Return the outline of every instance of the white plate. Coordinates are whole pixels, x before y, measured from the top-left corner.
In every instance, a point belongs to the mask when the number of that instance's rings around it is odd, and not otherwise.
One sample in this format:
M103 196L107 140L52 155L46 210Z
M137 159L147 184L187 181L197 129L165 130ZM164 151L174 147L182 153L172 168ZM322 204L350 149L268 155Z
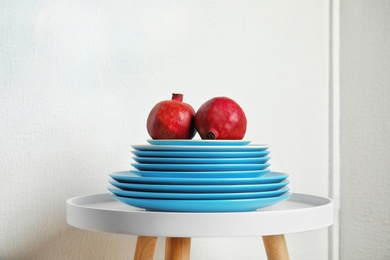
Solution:
M153 145L171 145L178 146L182 145L187 146L229 146L242 145L246 145L250 143L250 141L240 140L194 140L176 139L172 139L156 140L148 139L147 142Z
M206 177L199 177L199 175L195 178L185 177L187 178L179 177L144 177L140 175L133 172L128 171L122 172L117 172L109 174L111 178L119 182L130 183L159 184L186 184L197 185L202 184L207 185L214 184L220 184L218 185L226 184L230 185L235 184L255 184L276 183L287 179L289 175L285 173L277 172L269 172L262 170L265 172L262 174L256 174L256 177L246 177L242 176L242 173L237 173L237 178L231 177L216 177L212 178Z
M265 169L271 165L269 164L258 164L260 163L254 164L143 164L139 163L137 164L130 164L134 167L139 170L164 171L232 171L257 170L261 170Z
M271 158L267 157L242 158L175 158L155 157L133 157L134 160L139 163L159 164L163 163L164 164L262 164L267 162Z

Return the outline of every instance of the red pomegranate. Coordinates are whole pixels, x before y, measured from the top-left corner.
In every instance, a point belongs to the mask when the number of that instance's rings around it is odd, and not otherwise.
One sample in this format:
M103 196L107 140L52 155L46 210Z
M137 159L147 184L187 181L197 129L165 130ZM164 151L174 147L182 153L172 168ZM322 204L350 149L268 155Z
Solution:
M203 104L196 113L195 118L195 127L202 139L214 139L237 140L242 140L246 132L247 122L245 114L241 107L232 99L225 97L214 97Z
M194 122L195 110L188 104L183 102L183 94L173 93L172 96L172 100L165 100L158 103L151 110L147 119L147 130L152 139L192 139L196 133Z

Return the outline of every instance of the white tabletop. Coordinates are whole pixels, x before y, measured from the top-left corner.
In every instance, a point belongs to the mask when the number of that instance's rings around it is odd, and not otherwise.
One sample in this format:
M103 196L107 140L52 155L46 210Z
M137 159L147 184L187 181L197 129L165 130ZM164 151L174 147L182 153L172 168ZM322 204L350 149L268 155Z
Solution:
M144 236L183 237L221 237L258 236L293 233L318 229L330 226L333 222L334 203L331 199L311 195L299 194L294 193L289 199L269 207L250 212L212 213L159 212L147 211L124 204L113 199L109 193L76 197L67 200L67 223L77 228L94 231Z

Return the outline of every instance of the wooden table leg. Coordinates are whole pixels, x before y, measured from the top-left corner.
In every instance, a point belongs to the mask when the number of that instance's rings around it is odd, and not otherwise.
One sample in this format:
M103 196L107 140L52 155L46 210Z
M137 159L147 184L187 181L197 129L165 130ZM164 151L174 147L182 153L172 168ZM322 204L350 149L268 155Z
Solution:
M134 258L134 260L153 260L157 239L157 237L145 236L138 236Z
M263 236L263 241L266 252L268 259L269 260L290 260L289 256L285 237L282 233L282 235L277 235Z
M189 260L190 258L190 252L191 238L170 237L166 237L165 254L165 260Z

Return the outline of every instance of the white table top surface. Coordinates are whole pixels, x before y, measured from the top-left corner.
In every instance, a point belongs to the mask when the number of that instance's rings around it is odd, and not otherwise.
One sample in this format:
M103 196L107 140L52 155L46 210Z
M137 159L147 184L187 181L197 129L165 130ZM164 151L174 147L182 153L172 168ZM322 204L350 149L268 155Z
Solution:
M328 198L310 195L293 193L289 199L269 207L250 212L214 213L159 212L149 211L127 205L117 201L108 193L81 196L67 200L67 221L70 225L84 230L143 236L184 237L221 237L258 236L293 233L318 229L327 227L333 224L334 202Z

